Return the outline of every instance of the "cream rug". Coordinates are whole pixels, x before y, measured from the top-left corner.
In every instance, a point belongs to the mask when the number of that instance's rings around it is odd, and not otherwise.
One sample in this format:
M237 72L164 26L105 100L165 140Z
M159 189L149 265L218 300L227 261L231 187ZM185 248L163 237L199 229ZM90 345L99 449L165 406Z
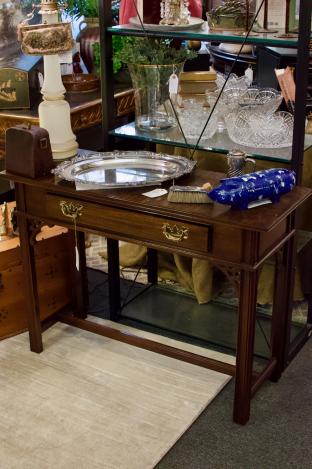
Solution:
M38 355L29 351L28 335L24 334L0 342L0 402L1 408L0 431L0 466L6 469L140 469L153 468L231 378L226 375L175 360L59 323L44 333L44 352ZM186 349L233 363L233 357L187 345ZM116 327L132 332L131 328L117 325ZM175 341L161 338L173 346ZM154 337L149 333L143 333L149 337Z

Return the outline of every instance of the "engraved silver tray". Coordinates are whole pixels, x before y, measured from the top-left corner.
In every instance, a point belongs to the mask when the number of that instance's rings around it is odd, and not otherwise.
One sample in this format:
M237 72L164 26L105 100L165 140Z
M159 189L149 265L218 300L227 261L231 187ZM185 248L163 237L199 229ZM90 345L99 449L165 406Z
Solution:
M86 184L103 189L159 185L164 181L176 179L184 175L189 173L194 169L196 162L188 160L187 158L149 152L126 151L128 152L110 152L102 153L100 152L76 157L70 160L62 162L52 172L57 176L68 181L73 181L78 184Z

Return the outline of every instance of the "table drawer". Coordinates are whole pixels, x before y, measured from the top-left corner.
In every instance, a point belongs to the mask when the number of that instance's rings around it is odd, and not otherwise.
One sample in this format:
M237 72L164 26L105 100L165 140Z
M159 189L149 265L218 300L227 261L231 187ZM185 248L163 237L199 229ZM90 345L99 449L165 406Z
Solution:
M77 227L88 228L103 232L105 235L121 239L145 242L149 244L153 243L158 246L171 247L175 251L185 251L186 254L188 250L196 251L200 253L207 253L211 242L211 238L210 227L182 222L172 219L136 212L129 210L99 205L95 203L81 203L73 199L46 194L45 198L45 204L44 212L51 218L61 224L68 223L73 225L73 216L76 216Z

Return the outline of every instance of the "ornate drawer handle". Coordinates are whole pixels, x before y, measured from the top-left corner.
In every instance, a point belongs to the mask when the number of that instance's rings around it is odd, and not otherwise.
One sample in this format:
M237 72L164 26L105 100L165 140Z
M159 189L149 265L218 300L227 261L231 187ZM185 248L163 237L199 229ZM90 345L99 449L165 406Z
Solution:
M60 203L60 207L63 215L67 217L71 218L75 220L82 215L83 207L82 205L71 202L61 201Z
M162 227L162 231L164 235L168 240L176 242L180 242L184 240L187 240L189 236L189 229L183 226L180 228L176 225L171 226L167 223L164 223Z

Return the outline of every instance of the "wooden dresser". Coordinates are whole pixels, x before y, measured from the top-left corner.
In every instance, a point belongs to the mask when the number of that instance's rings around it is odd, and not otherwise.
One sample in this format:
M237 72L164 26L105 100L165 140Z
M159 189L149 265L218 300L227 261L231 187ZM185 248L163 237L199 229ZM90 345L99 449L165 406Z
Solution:
M69 248L69 236L66 229L56 226L49 228L45 225L36 237L37 242L35 248L35 261L40 293L39 294L39 306L41 320L45 319L71 302L71 292ZM23 331L27 329L27 319L25 313L25 299L27 295L25 277L22 262L19 236L1 236L0 241L0 340ZM16 203L8 203L9 211ZM3 216L0 211L0 223Z

